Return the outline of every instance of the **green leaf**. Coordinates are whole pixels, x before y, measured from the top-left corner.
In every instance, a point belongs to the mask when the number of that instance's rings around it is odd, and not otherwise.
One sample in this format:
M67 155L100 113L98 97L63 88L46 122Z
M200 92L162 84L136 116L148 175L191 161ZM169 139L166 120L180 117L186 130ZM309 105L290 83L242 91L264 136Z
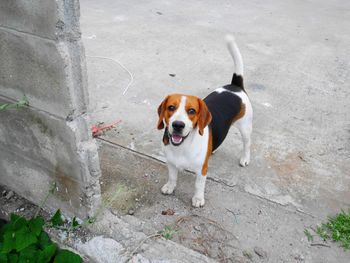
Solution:
M9 231L12 231L13 229L13 222L11 221L10 220L7 224L3 225L0 232L3 234ZM11 213L11 217L12 219L12 215Z
M316 233L325 241L329 238L329 236L326 229L325 228L323 224L322 226L318 226L316 229Z
M26 226L27 224L27 220L24 218L20 216L13 214L11 214L10 226L8 226L14 230L18 230Z
M0 104L0 111L13 108L21 108L25 106L28 106L29 104L29 103L26 97L22 97L24 98L22 99L16 103L12 103L10 104L8 103L4 104Z
M333 217L329 217L327 223L323 223L320 227L317 228L317 234L325 240L330 239L334 241L340 242L341 246L346 250L346 249L350 249L350 210L346 212L342 210L341 212L337 214Z
M79 227L80 225L80 224L77 220L75 216L72 221L72 225L73 229L75 229Z
M162 230L158 233L161 234L162 237L168 240L172 239L174 234L177 232L177 231L173 229L169 226L166 226L162 229L164 230Z
M36 262L37 257L37 253L38 251L35 245L31 245L23 249L20 253L18 261L19 263L26 262Z
M28 227L24 227L26 228L21 228L20 230L16 231L15 235L16 243L16 250L19 251L31 245L31 244L35 244L37 241L35 234L29 231Z
M55 258L54 261L54 263L80 263L82 262L82 258L78 255L68 250L61 250Z
M4 110L10 105L8 104L1 104L0 107L0 111L3 110Z
M55 191L57 186L56 182L54 182L50 184L49 194L50 192L50 194L54 194Z
M54 227L61 226L63 223L63 219L62 221L60 209L58 209L54 215L50 220L50 221Z
M2 253L8 253L16 247L15 240L15 232L11 231L6 231L4 235L4 242L2 248Z
M18 255L14 254L8 254L8 263L17 263L18 261Z
M52 244L52 243L47 233L43 231L42 231L39 236L38 239L38 244L41 249L43 249L49 245Z
M304 230L304 234L306 235L309 242L312 242L313 241L313 237L309 231L309 230L305 228Z
M29 227L31 231L32 232L37 236L39 236L42 230L42 228L45 222L44 221L42 217L37 217L35 218L30 220L29 223Z
M6 254L0 253L0 263L7 263L8 262Z
M4 239L4 235L5 231L2 229L0 229L0 252L1 252Z
M56 251L57 247L55 244L51 244L51 245L46 246L44 250L40 252L37 261L37 263L45 263L50 262L51 259L54 255Z
M0 231L3 227L3 226L7 224L8 223L4 220L0 219Z

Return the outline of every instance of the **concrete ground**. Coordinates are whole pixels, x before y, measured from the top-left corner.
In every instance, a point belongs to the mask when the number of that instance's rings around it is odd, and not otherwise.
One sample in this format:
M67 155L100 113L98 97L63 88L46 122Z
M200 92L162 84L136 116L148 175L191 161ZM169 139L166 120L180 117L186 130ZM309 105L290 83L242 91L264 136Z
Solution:
M161 229L165 224L180 229L174 240L222 262L233 251L244 254L248 259L251 252L253 262L349 262L350 254L329 243L332 248L309 244L303 232L305 227L315 226L331 215L350 206L350 126L349 55L350 33L348 23L350 4L346 1L234 1L119 1L105 0L101 1L81 0L81 24L87 60L92 121L110 123L123 120L118 126L100 138L104 141L100 150L103 174L102 189L107 196L115 184L122 184L128 188L126 199L112 207L121 213L131 210L151 228ZM206 206L202 209L192 209L190 205L193 177L184 175L180 178L176 194L163 197L158 190L166 179L166 169L158 160L163 160L161 149L162 132L156 130L156 109L166 95L173 92L189 93L203 97L212 90L229 82L232 74L233 63L224 43L226 33L234 33L241 51L245 66L245 84L254 108L254 126L251 164L245 169L238 166L239 154L242 147L238 132L233 129L223 145L209 162L209 182L206 189ZM199 240L196 231L187 227L197 226L203 242L197 247L192 247ZM253 251L256 245L266 252L268 256L260 257ZM175 210L175 216L162 216L161 211L168 208ZM216 223L216 228L209 230L202 227ZM133 80L129 88L130 76L123 66L132 74ZM125 148L133 150L137 157L133 157ZM220 238L211 236L213 232L221 233Z

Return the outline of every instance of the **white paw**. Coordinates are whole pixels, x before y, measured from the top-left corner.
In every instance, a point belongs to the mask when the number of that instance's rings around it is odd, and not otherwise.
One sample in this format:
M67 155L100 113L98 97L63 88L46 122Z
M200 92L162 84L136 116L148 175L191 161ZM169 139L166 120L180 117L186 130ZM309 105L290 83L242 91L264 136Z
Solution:
M250 162L250 157L243 156L240 160L240 166L245 167L246 165L247 167Z
M192 206L195 207L203 207L205 203L204 197L198 197L194 196L192 199Z
M175 185L168 183L164 185L161 189L161 191L162 193L167 195L172 194L175 188Z

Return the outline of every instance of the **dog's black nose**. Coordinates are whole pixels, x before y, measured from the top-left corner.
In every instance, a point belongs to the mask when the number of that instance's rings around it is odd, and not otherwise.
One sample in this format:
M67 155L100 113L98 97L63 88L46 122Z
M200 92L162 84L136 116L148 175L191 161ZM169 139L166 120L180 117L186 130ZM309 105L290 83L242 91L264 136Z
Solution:
M173 129L178 132L182 131L185 126L185 123L181 121L174 121L172 124Z

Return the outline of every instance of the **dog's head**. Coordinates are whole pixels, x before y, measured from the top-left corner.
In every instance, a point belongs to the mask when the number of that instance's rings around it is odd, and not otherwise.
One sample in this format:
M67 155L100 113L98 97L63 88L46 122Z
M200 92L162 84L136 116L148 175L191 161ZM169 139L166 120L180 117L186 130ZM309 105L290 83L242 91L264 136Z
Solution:
M197 97L189 95L177 94L173 94L167 96L158 107L158 112L159 118L157 126L158 129L162 129L166 126L168 128L169 136L171 143L176 146L180 145L187 137L192 131L198 129L199 134L203 136L203 131L206 126L211 122L212 117L204 101Z

